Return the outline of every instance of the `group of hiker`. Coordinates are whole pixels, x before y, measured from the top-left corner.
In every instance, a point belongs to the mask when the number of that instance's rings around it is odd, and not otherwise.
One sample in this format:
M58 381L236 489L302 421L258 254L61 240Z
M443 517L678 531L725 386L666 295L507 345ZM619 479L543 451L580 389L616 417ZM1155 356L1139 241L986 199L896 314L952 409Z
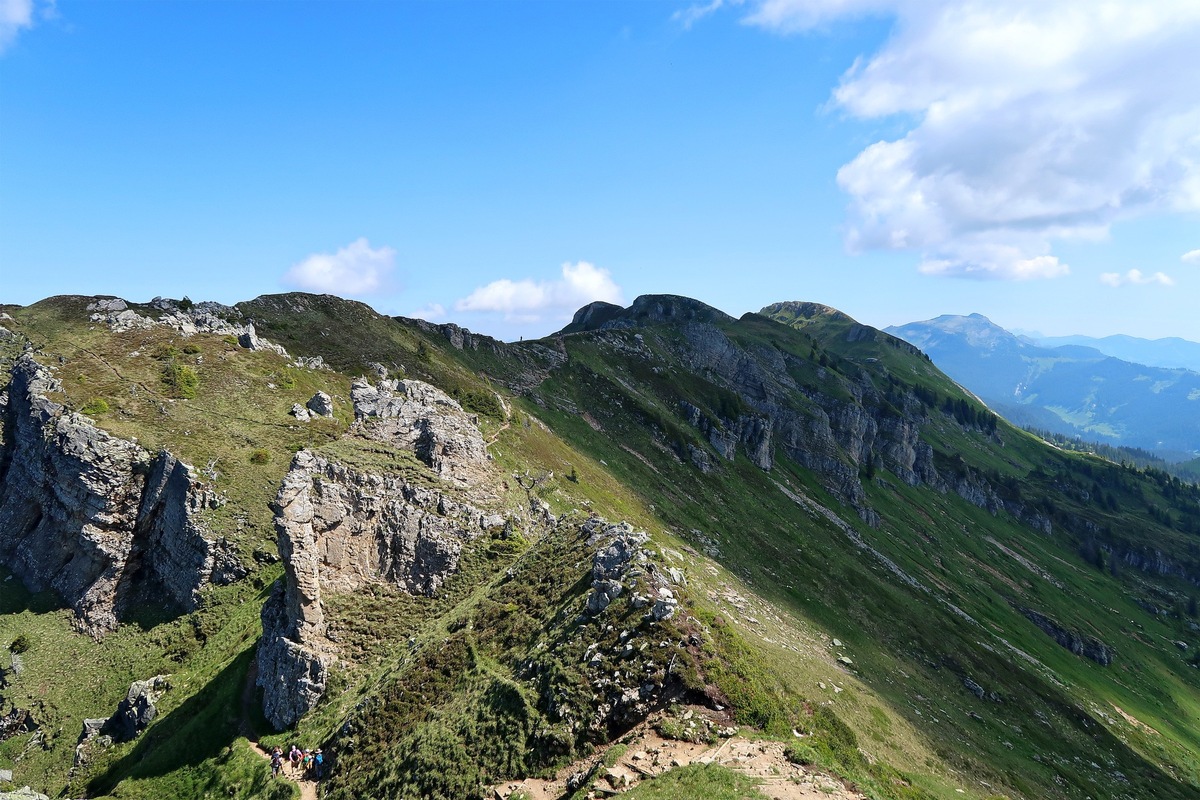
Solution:
M286 755L280 746L274 747L271 753L271 768L273 777L278 777L282 774L286 774L292 777L318 781L324 779L325 761L321 748L313 750L300 748L294 743Z

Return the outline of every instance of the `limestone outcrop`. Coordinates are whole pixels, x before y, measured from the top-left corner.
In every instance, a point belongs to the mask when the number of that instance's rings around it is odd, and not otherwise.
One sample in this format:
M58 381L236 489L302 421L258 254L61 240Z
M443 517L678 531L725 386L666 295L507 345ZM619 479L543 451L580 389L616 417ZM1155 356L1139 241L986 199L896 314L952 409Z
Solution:
M133 330L144 330L159 326L171 328L184 336L200 334L212 334L235 337L241 347L252 350L269 350L287 358L288 354L283 347L259 337L252 322L241 324L229 321L228 317L237 315L237 308L213 302L182 304L172 300L156 297L148 304L162 314L158 316L141 315L120 298L105 298L96 300L87 306L90 321L104 324L117 333ZM323 367L323 361L315 364L302 366Z
M211 581L227 582L246 574L231 545L213 538L197 513L221 503L219 496L193 477L192 469L165 451L154 456L134 442L114 437L46 396L62 389L49 370L26 352L13 366L5 416L6 440L0 454L0 560L33 591L53 589L75 610L77 627L97 637L115 628L125 605L143 596L166 599L181 610L192 610L202 588Z
M262 615L264 634L258 653L258 680L264 691L264 714L279 729L292 724L311 708L324 693L333 646L327 639L322 594L353 592L373 582L389 582L409 593L432 595L457 568L463 545L486 531L504 528L505 517L485 512L442 491L417 485L399 476L362 472L303 450L296 455L274 503L280 555L285 565L285 578L266 605ZM459 474L457 466L447 467L449 474Z
M461 485L485 481L490 471L484 440L473 415L464 411L457 401L432 385L416 380L383 380L374 385L363 378L352 383L351 397L359 430L369 437L411 450L440 477Z

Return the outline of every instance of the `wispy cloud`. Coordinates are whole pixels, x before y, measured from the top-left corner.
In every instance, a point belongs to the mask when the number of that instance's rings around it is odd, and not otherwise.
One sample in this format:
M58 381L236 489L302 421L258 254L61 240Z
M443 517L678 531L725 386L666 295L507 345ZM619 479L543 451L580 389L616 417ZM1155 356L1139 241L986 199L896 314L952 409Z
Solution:
M4 52L12 43L23 29L32 27L34 20L32 0L0 0L0 53Z
M1195 249L1185 253L1181 256L1181 260L1185 262L1200 263L1200 249Z
M1099 279L1102 283L1114 287L1119 287L1125 285L1136 285L1157 284L1167 286L1173 286L1175 282L1171 277L1162 272L1156 272L1150 275L1146 275L1137 269L1132 269L1123 275L1113 272L1101 274Z
M781 33L803 31L844 19L879 13L894 17L893 33L880 49L850 67L832 94L831 107L859 120L906 124L906 133L872 143L838 171L838 184L852 198L846 244L852 249L910 250L922 255L924 272L937 275L1015 279L1058 276L1069 271L1052 253L1056 240L1105 237L1113 222L1155 212L1200 211L1200 82L1179 79L1195 70L1195 42L1200 40L1200 5L1193 0L1111 0L1102 4L1012 0L923 2L919 0L756 0L742 21Z
M588 262L581 261L574 264L564 263L561 268L561 279L536 281L528 278L521 280L499 279L476 289L468 296L455 302L455 310L465 312L496 312L504 314L506 321L533 322L540 320L544 314L570 312L592 301L600 300L615 303L622 303L622 292L608 270L600 268Z
M681 24L685 29L689 29L698 21L716 12L724 7L734 5L741 5L745 0L710 0L710 2L694 4L673 13L670 19Z
M351 296L369 294L383 288L386 280L394 268L395 250L387 246L372 248L367 238L360 238L332 253L314 253L291 267L282 279L285 284L309 291Z

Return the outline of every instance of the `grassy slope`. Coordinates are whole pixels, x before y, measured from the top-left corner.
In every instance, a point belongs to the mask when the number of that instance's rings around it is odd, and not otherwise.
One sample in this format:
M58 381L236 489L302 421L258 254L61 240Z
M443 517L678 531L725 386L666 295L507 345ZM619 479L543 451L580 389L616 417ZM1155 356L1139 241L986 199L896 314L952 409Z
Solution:
M1193 587L1128 571L1116 578L1082 563L1069 536L1043 537L1003 514L994 517L956 497L908 487L883 475L867 491L887 522L877 531L864 528L848 509L841 513L868 541L982 624L964 622L921 593L895 584L888 573L840 536L798 516L768 477L741 462L709 477L679 463L663 443L698 439L671 411L679 394L710 408L724 401L719 390L690 396L698 387L666 379L667 390L585 335L566 339L572 363L541 386L548 423L654 502L658 515L682 533L696 529L720 543L723 562L745 576L761 594L846 640L860 675L923 733L946 762L989 783L1033 796L1145 796L1187 796L1197 788L1196 674L1169 640L1183 635L1185 620L1149 615L1131 600L1150 588L1182 595ZM1060 498L1055 478L1031 478L1034 469L1080 475L1081 460L1054 452L1011 428L1002 432L1003 448L936 414L926 436L942 453L957 454L977 469L1022 477L1060 506L1058 513L1088 514L1176 553L1190 545L1180 533L1149 521L1142 507L1111 514ZM924 360L888 343L860 342L833 350L844 332L820 331L817 345L850 372L849 358L869 359L944 395L959 392ZM1119 661L1108 670L1058 647L1012 608L1014 602L1032 606L1118 647ZM792 350L809 348L758 318L730 330L745 346L775 339ZM775 471L836 508L806 473L781 459ZM991 542L1025 555L1064 586L1058 590ZM1129 492L1169 506L1153 483L1137 476ZM964 688L966 677L1001 695L1003 702L980 701ZM1114 705L1158 731L1156 735L1119 715ZM1034 655L1041 665L1027 664L1012 648ZM585 408L603 432L580 420Z
M291 370L274 354L248 353L212 337L197 337L201 393L192 401L165 402L153 354L173 338L160 331L112 336L80 324L83 302L65 300L12 310L18 328L67 363L60 372L69 405L81 406L94 396L111 402L99 423L205 466L213 460L230 503L214 515L213 525L240 542L243 554L273 546L267 502L296 446L318 446L349 460L379 457L331 441L349 419L344 401L337 422L298 427L285 412L320 387L344 400L348 378L374 360L437 383L488 409L491 387L476 377L548 376L529 398L509 398L517 412L507 429L496 415L481 418L502 472L555 470L539 493L559 512L593 509L648 529L686 570L694 613L708 628L702 660L706 675L737 701L744 721L790 737L790 725L810 730L816 755L878 796L1019 794L1030 797L1187 796L1197 784L1196 677L1169 641L1179 637L1182 620L1150 615L1128 599L1182 588L1127 571L1115 578L1084 563L1070 546L947 495L907 487L883 473L867 493L886 521L878 531L864 528L849 509L838 510L874 546L981 622L964 623L926 595L903 586L827 521L800 510L779 488L780 483L838 509L815 477L782 458L770 475L741 459L707 476L677 461L670 443L704 443L676 414L676 391L715 411L739 402L730 393L679 370L663 377L584 335L565 339L571 363L552 373L538 344L456 352L441 337L332 299L288 296L246 304L263 334L301 355L320 354L346 373ZM502 572L515 562L553 564L555 581L581 579L588 565L561 555L579 544L552 538L525 542L482 541L442 597L432 601L386 591L334 599L332 616L342 624L349 657L329 701L300 725L303 741L322 741L347 720L420 724L407 740L374 742L362 773L397 788L456 749L467 732L486 741L538 728L515 668L535 650L558 606L533 604L524 614ZM258 796L264 771L238 737L240 689L270 569L261 569L243 583L217 592L199 614L124 627L100 648L69 634L66 615L48 598L29 598L1 583L4 634L32 631L28 663L53 676L85 663L88 681L49 681L59 733L48 756L30 755L17 767L60 787L79 717L108 715L131 679L166 671L175 675L163 715L141 741L115 749L72 784L124 796ZM1019 473L1039 491L1053 492L1058 470L1077 471L1079 463L1006 430L1000 451L945 418L926 433L936 446L986 468ZM746 343L846 359L871 357L892 372L949 394L954 385L926 364L895 348L860 342L844 353L835 332L815 340L758 318L737 327ZM1025 601L1118 647L1118 662L1107 670L1060 649L1012 609L1010 600ZM446 670L463 678L462 693L435 708L404 706L404 689ZM1131 490L1123 494L1112 525L1169 542L1180 534L1149 523ZM504 747L479 761L488 771L534 772L555 760L549 746L542 761L512 764ZM496 702L516 728L480 731L474 714ZM1057 590L987 540L988 536L1049 572L1065 587ZM965 675L1002 696L1002 703L979 700L962 686ZM205 732L198 752L175 745L188 725ZM666 330L645 338L666 358L673 334ZM1169 507L1160 490L1139 479L1133 489ZM0 753L15 756L29 737L5 742ZM1004 641L1039 660L1035 666L1014 657ZM1126 723L1113 704L1158 732ZM458 764L461 786L482 779ZM41 688L17 683L27 705ZM721 553L713 564L698 551L716 546ZM265 465L249 461L259 448L269 452ZM850 671L833 660L840 653L853 659ZM343 778L334 790L352 792L356 784ZM1123 771L1131 784L1112 781L1113 770ZM144 391L127 400L131 381ZM906 781L882 765L902 767ZM1177 771L1178 782L1153 765Z

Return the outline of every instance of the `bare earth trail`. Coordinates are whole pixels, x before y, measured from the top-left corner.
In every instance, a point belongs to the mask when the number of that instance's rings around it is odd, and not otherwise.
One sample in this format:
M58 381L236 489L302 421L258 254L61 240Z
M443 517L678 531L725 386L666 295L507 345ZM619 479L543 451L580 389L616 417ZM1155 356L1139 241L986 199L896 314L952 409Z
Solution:
M257 671L257 664L252 661L242 695L241 734L246 738L254 752L265 760L269 761L271 757L269 752L260 745L249 723L250 717L249 710L254 702ZM318 794L317 783L291 774L291 764L285 759L281 779L293 780L299 786L301 800L318 800Z
M758 781L758 791L771 800L866 800L865 795L847 790L838 779L790 762L785 755L785 743L771 741L755 741L737 735L712 745L664 739L647 722L620 741L629 743L626 751L610 769L598 769L594 797L615 796L634 787L641 780L661 774L670 769L696 763L715 763L745 775ZM591 764L575 764L560 770L554 779L527 779L495 785L492 796L505 799L516 792L523 792L531 800L559 800L568 794L566 779L571 774L588 768Z

